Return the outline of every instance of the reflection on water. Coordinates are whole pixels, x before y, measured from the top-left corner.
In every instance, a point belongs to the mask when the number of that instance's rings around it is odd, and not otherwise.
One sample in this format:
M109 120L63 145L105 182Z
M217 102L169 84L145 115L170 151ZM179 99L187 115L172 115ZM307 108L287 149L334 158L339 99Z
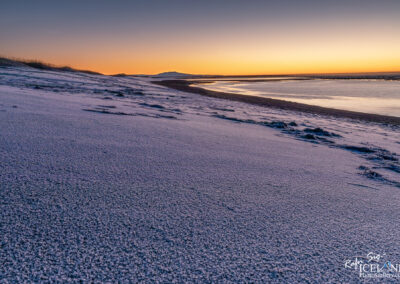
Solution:
M217 81L210 83L198 85L200 87L216 91L245 94L246 95L273 98L302 103L332 108L394 116L400 117L400 81L370 80L317 80L294 80L272 81Z

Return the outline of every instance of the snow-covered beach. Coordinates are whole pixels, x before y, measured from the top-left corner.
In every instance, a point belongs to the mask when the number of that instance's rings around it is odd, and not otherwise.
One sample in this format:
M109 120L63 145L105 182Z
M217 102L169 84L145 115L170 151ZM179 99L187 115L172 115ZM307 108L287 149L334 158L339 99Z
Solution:
M7 281L83 281L238 282L360 282L358 272L345 266L346 260L371 252L385 254L394 262L400 262L399 236L400 172L399 158L400 136L398 126L270 108L197 95L170 89L152 83L156 78L128 76L109 76L71 72L48 71L22 67L0 68L0 175L1 225L0 276Z

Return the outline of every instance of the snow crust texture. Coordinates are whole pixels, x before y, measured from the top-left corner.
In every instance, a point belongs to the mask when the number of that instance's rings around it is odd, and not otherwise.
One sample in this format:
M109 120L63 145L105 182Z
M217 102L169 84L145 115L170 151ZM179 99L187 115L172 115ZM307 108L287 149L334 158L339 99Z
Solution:
M0 261L0 280L6 282L52 282L59 281L80 282L253 282L266 283L329 282L344 283L361 281L357 273L344 267L345 260L371 252L384 253L394 261L400 261L399 237L400 201L398 149L400 141L398 127L270 109L170 90L151 83L152 78L125 76L116 77L78 73L39 71L27 68L10 67L0 69Z

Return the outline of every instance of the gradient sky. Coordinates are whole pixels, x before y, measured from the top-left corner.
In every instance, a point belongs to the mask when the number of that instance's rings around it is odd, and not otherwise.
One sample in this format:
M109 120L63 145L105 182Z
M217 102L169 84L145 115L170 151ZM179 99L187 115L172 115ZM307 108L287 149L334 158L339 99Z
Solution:
M151 74L175 70L181 72L201 74L269 74L288 73L400 71L400 0L328 1L305 1L299 0L287 1L185 0L138 0L126 1L122 0L106 1L100 0L36 1L0 0L0 55L4 56L40 60L59 65L69 65L77 68L94 70L105 73Z

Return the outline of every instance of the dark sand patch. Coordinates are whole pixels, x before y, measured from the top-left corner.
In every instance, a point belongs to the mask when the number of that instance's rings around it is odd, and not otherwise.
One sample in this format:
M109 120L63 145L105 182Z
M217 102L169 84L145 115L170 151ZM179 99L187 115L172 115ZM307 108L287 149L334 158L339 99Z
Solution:
M165 109L165 107L161 105L157 104L156 104L141 103L138 105L154 108L161 109Z
M178 119L177 117L170 115L162 115L158 114L152 115L141 113L130 113L111 111L104 108L96 108L94 109L81 109L84 111L92 112L96 113L105 114L117 115L128 116L141 116L153 118L159 118L174 119Z

